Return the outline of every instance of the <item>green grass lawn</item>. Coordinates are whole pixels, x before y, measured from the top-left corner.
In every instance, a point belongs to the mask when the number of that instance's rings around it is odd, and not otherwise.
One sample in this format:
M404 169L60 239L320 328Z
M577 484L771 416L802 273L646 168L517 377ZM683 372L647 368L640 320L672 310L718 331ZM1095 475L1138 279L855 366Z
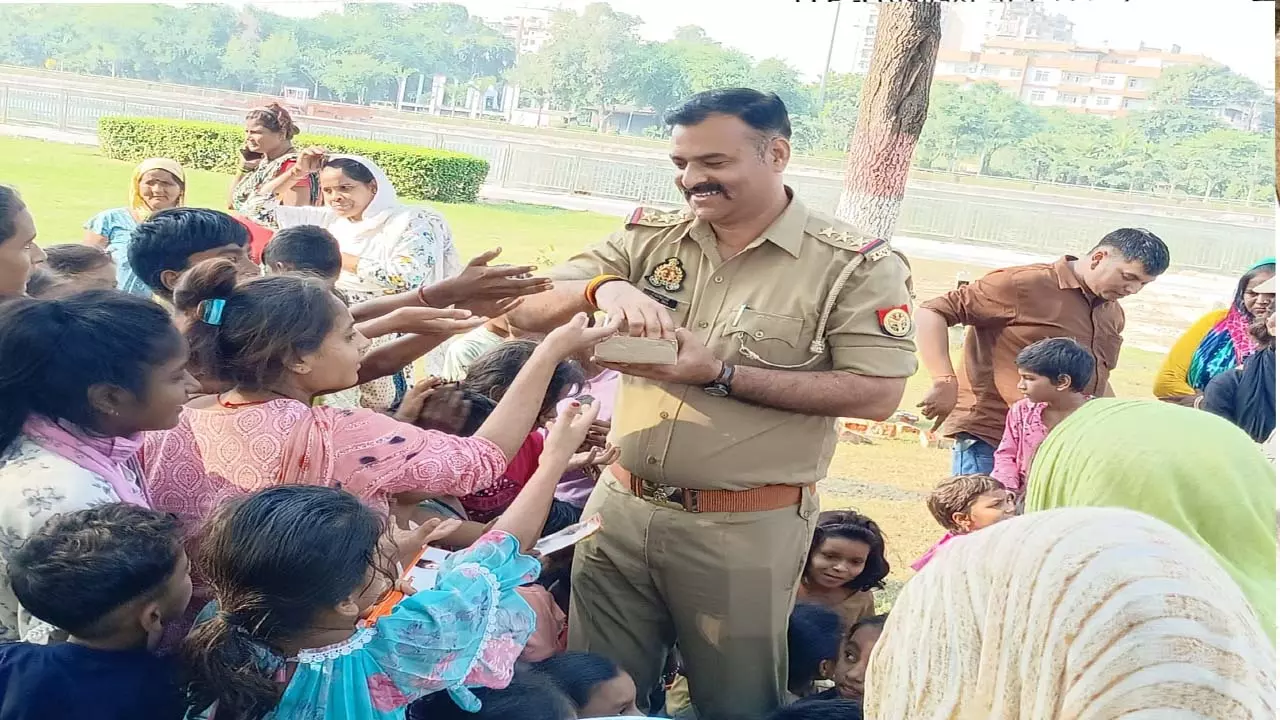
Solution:
M877 519L887 536L893 571L889 597L910 573L906 566L941 535L920 497L948 472L950 453L895 440L883 440L871 445L839 445L830 472L832 479L822 486L825 507L855 507ZM127 200L131 164L103 158L96 149L34 140L0 137L0 182L18 187L34 213L43 244L80 241L84 221L102 210L123 205ZM544 265L561 260L589 243L602 239L619 226L620 219L600 214L518 204L443 205L436 205L448 219L464 258L499 245L505 249L503 260ZM1119 397L1150 398L1150 383L1161 360L1160 354L1125 348L1119 368L1112 374L1112 384ZM918 297L925 299L947 291L960 269L979 277L986 269L950 262L912 259ZM195 170L189 174L188 205L224 208L229 176ZM910 379L901 407L913 411L927 389L929 379L922 373ZM845 480L863 484L852 487Z
M42 245L81 241L84 223L97 213L127 203L132 164L101 157L96 148L0 136L0 182L17 187L35 216ZM498 245L505 249L503 260L510 262L543 262L560 260L587 243L604 237L617 227L619 219L595 213L568 211L545 207L508 203L479 205L435 204L448 218L461 253L468 257ZM224 209L231 176L194 169L188 172L187 205Z

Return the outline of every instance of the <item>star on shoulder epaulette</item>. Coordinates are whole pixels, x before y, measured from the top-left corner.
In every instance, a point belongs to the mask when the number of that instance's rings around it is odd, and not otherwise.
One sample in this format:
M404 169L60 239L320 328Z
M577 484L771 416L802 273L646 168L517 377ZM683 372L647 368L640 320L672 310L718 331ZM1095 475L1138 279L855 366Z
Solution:
M672 227L693 220L694 216L689 210L685 209L666 211L645 207L637 207L628 218L627 226L664 227Z
M867 236L856 231L838 228L834 223L821 223L812 227L808 230L821 240L831 245L844 249L854 250L864 257L868 261L878 261L888 257L893 252L887 240L878 238L868 240Z

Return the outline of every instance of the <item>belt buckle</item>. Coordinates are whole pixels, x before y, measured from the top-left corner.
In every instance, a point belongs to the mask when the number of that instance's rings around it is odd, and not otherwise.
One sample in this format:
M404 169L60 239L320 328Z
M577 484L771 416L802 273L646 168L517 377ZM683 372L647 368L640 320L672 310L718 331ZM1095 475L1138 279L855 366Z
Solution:
M654 504L672 509L687 510L682 501L674 498L683 493L683 489L663 485L646 480L642 484L642 490L644 499Z

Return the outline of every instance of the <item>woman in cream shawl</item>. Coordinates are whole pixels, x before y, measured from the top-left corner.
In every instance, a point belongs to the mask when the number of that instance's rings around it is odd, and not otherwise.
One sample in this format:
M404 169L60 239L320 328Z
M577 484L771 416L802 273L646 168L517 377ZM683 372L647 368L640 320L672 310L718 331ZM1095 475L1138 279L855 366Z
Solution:
M153 292L130 268L128 250L134 229L157 211L183 206L185 199L186 179L182 168L176 161L160 158L143 160L134 170L130 182L129 202L127 206L103 211L89 220L85 225L84 244L105 250L115 261L117 269L117 288L127 293L150 298Z
M869 660L865 717L880 720L1114 720L1125 718L1245 719L1275 717L1275 652L1243 595L1219 565L1200 546L1161 521L1128 509L1060 509L1015 518L947 544L929 566L907 583Z
M313 148L303 152L298 163L278 180L264 187L263 193L272 194L277 184L293 183L293 174L301 177L318 169L324 208L276 205L273 209L280 229L301 225L316 225L329 230L339 242L344 264L337 286L352 304L385 295L412 291L459 274L462 269L447 222L438 212L426 207L400 204L393 185L381 168L366 158L346 155L325 155L323 149ZM409 367L402 373L360 385L359 405L379 410L397 407L411 383ZM438 348L426 356L428 374L438 374L443 364L443 351ZM391 335L375 339L374 346L396 339Z
M1026 513L1062 507L1124 507L1145 513L1169 523L1209 552L1235 581L1254 608L1268 634L1275 636L1276 562L1275 470L1247 435L1227 421L1205 412L1164 403L1102 399L1091 401L1056 428L1039 448L1031 470L1025 502Z

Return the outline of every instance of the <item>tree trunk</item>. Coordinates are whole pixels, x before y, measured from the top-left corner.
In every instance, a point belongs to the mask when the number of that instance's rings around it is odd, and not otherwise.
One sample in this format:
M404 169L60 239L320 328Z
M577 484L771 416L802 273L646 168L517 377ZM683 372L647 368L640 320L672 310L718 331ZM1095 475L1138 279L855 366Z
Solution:
M846 164L844 184L836 215L872 237L888 239L891 235L897 220L915 146L927 116L929 93L940 40L940 5L936 3L881 4L873 55L862 91L857 119Z

